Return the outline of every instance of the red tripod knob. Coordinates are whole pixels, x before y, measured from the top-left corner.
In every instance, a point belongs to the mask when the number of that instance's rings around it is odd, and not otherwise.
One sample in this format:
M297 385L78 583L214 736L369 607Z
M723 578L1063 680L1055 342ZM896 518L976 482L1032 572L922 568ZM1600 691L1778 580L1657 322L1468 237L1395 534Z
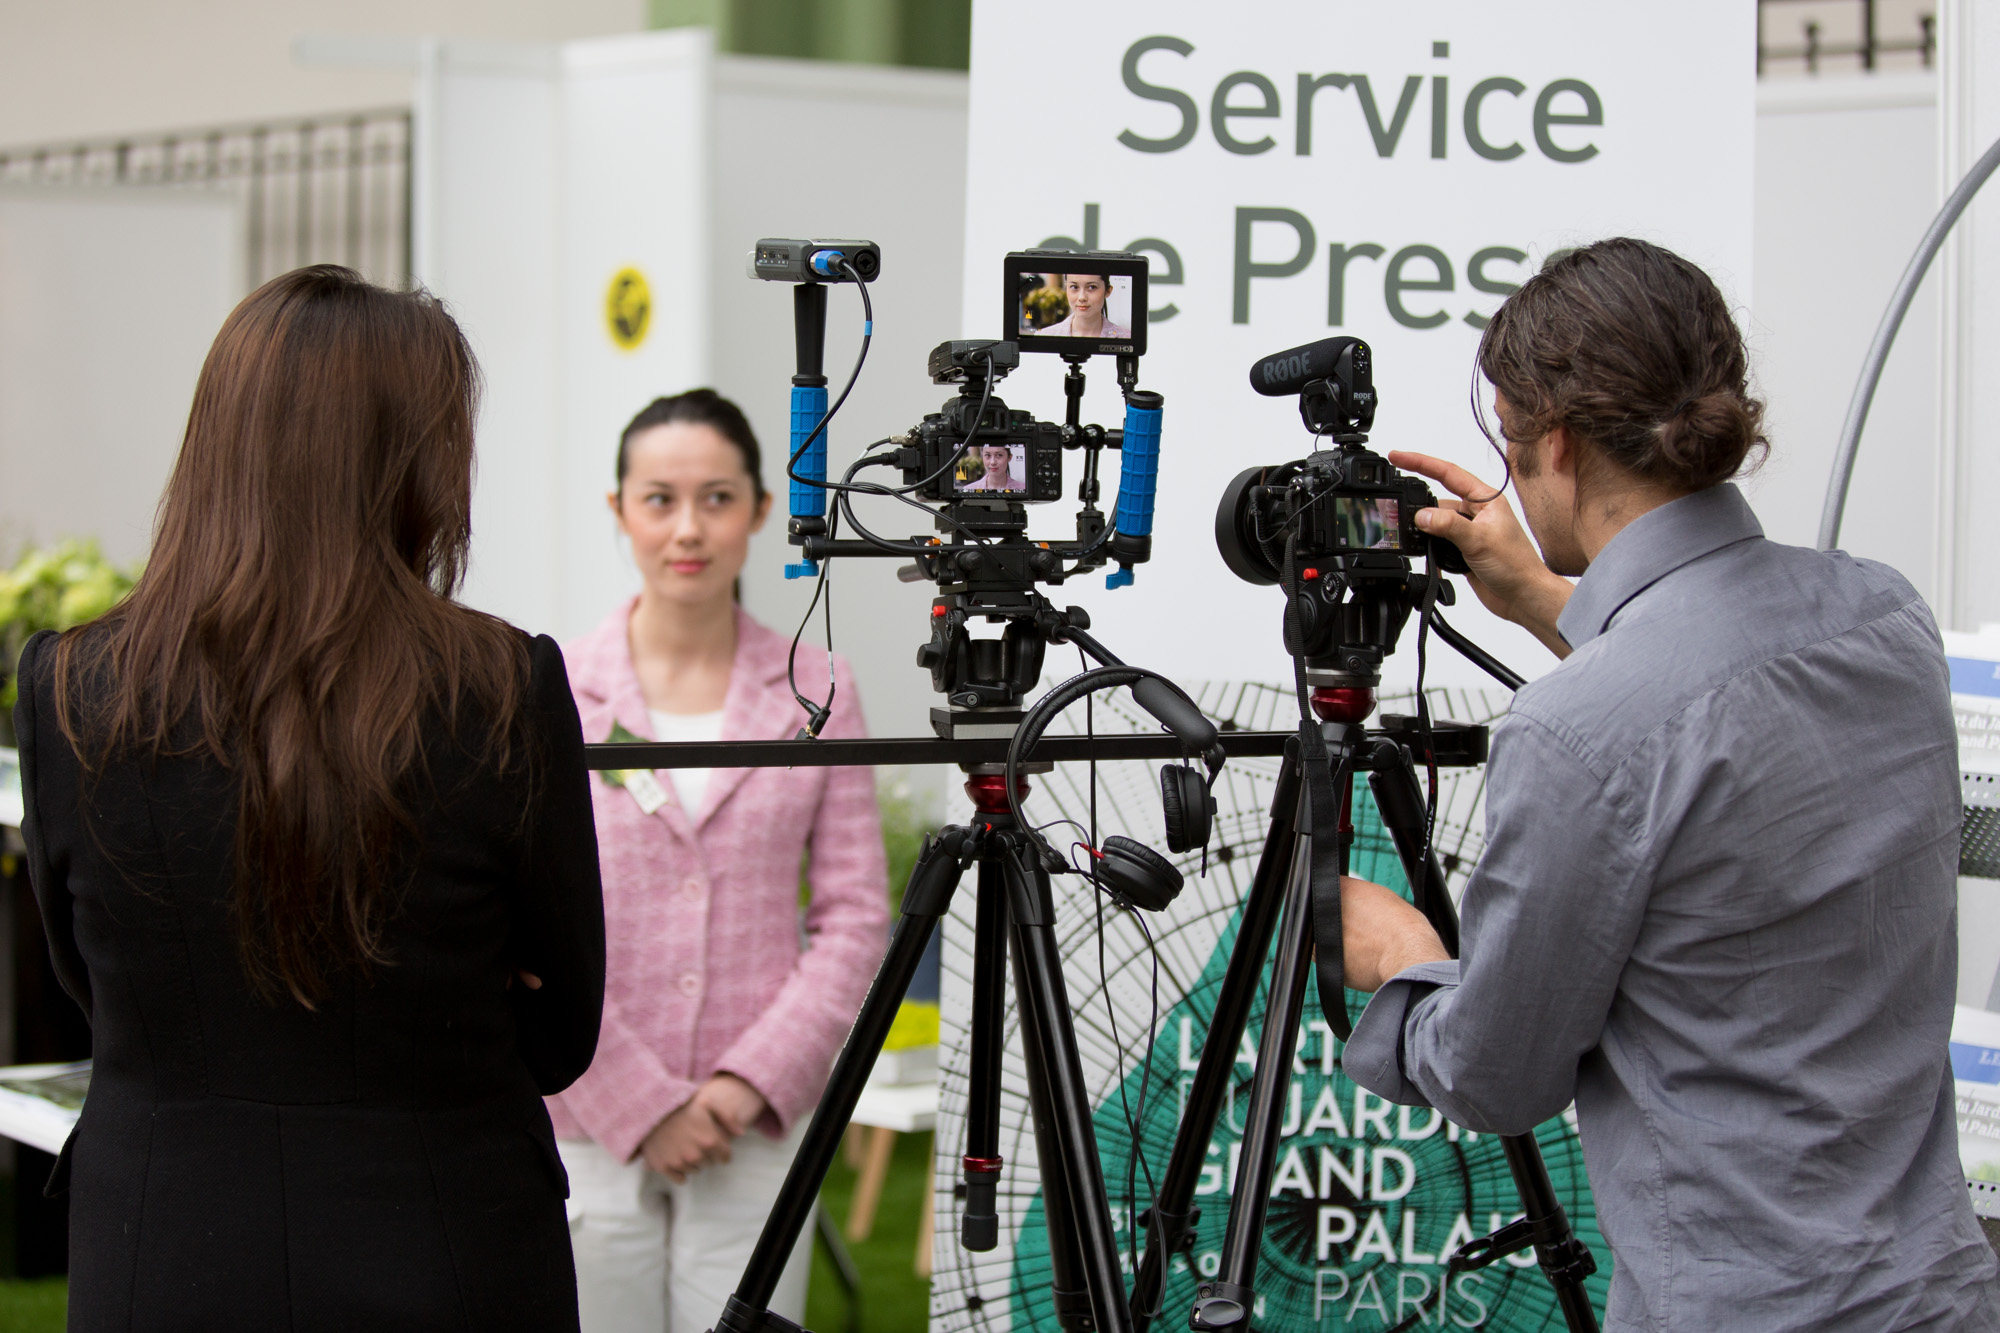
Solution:
M986 814L1007 813L1008 807L1005 776L1001 774L979 774L968 777L964 789L973 802L977 811ZM1021 777L1016 781L1016 800L1025 800L1030 790L1028 779Z
M1373 712L1376 702L1374 690L1364 687L1317 687L1311 691L1310 700L1313 711L1322 721L1359 724Z

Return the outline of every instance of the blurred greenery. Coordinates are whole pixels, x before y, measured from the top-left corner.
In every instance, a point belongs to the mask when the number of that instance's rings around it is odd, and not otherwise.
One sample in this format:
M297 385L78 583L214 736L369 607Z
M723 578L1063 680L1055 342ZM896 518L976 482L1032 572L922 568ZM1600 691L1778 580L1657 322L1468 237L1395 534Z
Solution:
M899 777L884 784L878 795L887 864L887 879L892 910L899 910L902 895L926 836L936 828L936 820L929 815L906 777Z
M0 1280L0 1329L12 1333L62 1333L66 1326L67 1296L67 1279L62 1277Z
M928 1132L898 1135L870 1238L848 1244L862 1284L862 1333L922 1333L928 1323L929 1281L914 1272L915 1248L933 1136ZM835 1267L816 1243L804 1326L818 1333L841 1333L847 1326L847 1306ZM858 1176L840 1153L821 1188L820 1205L837 1225L844 1228Z
M706 27L714 31L717 49L729 53L961 70L969 67L971 0L648 0L648 25L653 28Z
M10 716L16 693L14 674L22 646L31 635L43 629L66 629L102 615L126 595L134 585L138 571L118 569L104 558L95 540L67 539L47 549L29 549L11 570L0 571L0 717Z
M13 1193L15 1181L12 1176L0 1175L0 1274L0 1331L7 1333L64 1333L67 1314L67 1279L61 1276L23 1279L13 1275L16 1251L14 1232L15 1209Z
M1059 288L1044 286L1031 291L1023 300L1036 329L1045 328L1068 317L1069 309L1065 294Z

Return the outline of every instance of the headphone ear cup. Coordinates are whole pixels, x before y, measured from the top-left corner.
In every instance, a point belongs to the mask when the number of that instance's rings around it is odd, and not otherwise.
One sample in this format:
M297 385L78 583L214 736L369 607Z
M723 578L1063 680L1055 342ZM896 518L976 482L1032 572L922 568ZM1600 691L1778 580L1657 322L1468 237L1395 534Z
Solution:
M1180 872L1167 858L1148 846L1124 835L1113 835L1105 840L1097 867L1099 878L1116 893L1144 910L1158 912L1168 906L1181 891L1184 881Z
M1204 847L1209 839L1215 807L1214 799L1199 771L1183 765L1166 765L1161 770L1162 808L1168 848L1177 853Z

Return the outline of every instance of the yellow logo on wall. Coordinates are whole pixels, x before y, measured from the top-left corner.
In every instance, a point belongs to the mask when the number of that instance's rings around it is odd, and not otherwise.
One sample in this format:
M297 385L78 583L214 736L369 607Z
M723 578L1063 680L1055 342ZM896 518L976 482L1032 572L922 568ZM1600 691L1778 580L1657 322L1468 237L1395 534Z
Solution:
M605 313L608 332L614 343L623 350L635 350L644 340L650 327L651 309L650 289L644 275L635 268L627 267L617 272L611 280L606 294Z

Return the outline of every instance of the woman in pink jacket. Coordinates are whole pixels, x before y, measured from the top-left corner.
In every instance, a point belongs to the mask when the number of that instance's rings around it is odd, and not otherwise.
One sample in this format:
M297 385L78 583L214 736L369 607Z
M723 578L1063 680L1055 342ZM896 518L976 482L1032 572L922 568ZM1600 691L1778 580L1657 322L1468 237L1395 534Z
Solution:
M871 769L802 767L599 774L592 781L608 944L603 1029L591 1068L548 1106L571 1182L570 1223L584 1333L699 1333L713 1326L741 1272L882 953L887 916L884 855ZM739 408L707 389L656 400L624 430L610 505L644 578L642 593L564 651L586 740L778 739L795 734L802 716L787 684L787 640L743 613L732 589L772 501L759 478L759 447ZM850 672L834 659L839 704L824 735L865 735ZM772 1307L802 1320L810 1245L800 1244ZM798 677L825 679L825 659L801 645ZM803 861L811 894L801 922L799 881Z

